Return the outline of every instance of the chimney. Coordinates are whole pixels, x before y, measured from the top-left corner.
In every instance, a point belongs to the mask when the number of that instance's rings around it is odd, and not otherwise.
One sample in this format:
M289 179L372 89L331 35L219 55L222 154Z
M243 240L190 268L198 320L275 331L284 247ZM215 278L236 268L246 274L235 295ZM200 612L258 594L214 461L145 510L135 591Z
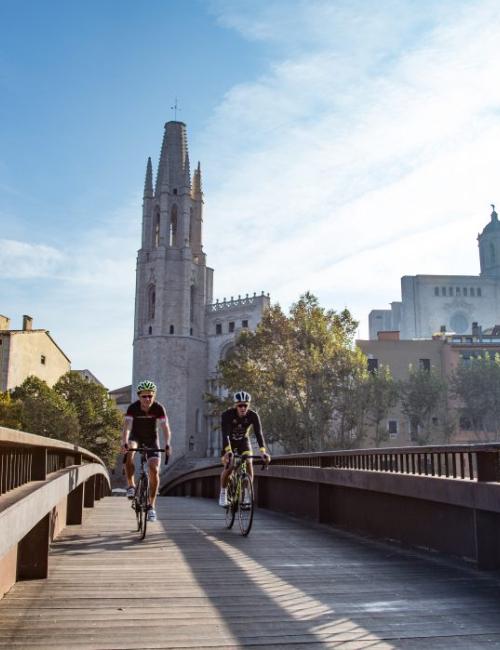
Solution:
M1 315L0 316L0 330L9 330L10 323L10 319L8 317Z
M33 319L31 316L27 315L23 315L23 331L28 331L32 330Z
M446 325L441 325L440 328L440 333L445 334L446 332Z
M480 338L482 333L482 329L481 326L478 325L478 322L473 322L472 325L472 336L475 337Z

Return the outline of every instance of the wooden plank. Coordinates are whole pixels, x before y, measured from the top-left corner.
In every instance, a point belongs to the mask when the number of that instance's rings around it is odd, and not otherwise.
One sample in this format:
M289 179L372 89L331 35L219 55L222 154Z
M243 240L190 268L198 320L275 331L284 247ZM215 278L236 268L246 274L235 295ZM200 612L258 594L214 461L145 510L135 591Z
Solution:
M426 556L259 510L249 538L238 535L237 523L231 532L224 528L222 512L213 501L188 498L159 498L159 523L149 525L147 538L141 543L134 529L134 515L126 498L109 497L100 501L92 512L86 511L83 525L67 528L51 549L48 579L17 583L0 603L0 648L75 648L87 650L167 648L238 648L249 646L280 648L338 647L348 650L367 648L463 648L500 647L499 578L435 556Z

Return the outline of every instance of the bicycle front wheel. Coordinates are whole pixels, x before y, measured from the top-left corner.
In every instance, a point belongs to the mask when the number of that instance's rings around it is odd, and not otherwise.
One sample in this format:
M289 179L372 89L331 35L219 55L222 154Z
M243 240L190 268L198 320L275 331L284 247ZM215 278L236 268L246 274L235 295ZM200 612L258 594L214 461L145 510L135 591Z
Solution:
M150 492L149 485L149 481L146 475L143 479L142 477L139 487L139 507L141 520L142 524L140 529L140 538L142 541L145 537L147 528L147 511L149 507L149 496Z
M247 536L251 529L253 520L254 508L254 499L253 484L248 475L245 475L241 480L241 488L240 497L238 505L238 513L240 529L242 535Z
M228 506L226 506L225 520L226 526L228 529L232 528L234 522L237 505L236 484L234 477L231 477L227 488Z

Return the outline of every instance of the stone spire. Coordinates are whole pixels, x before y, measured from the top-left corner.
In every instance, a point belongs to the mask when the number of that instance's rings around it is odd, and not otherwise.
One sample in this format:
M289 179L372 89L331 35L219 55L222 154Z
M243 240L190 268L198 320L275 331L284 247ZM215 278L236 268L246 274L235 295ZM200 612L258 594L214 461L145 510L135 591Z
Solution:
M157 195L162 188L168 187L172 193L182 187L186 187L190 188L189 160L187 142L186 127L184 123L176 121L170 121L165 124L165 128L161 150L155 189Z
M146 172L144 190L144 198L153 198L153 181L152 166L151 157L148 157Z
M201 168L199 160L197 167L193 175L192 192L193 198L198 197L202 194Z

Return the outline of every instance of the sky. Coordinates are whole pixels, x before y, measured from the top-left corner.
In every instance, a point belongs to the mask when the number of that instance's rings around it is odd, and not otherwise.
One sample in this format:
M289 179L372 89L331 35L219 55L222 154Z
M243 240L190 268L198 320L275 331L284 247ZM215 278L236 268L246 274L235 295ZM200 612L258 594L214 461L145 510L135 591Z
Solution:
M307 290L325 307L339 311L347 307L359 322L358 338L368 338L368 313L400 298L400 278L408 274L479 274L477 235L490 220L491 204L500 201L500 5L497 0L268 0L55 0L0 0L0 313L11 318L11 328L22 328L22 314L32 315L35 327L47 329L71 360L73 369L90 369L110 390L131 382L136 253L140 245L142 194L147 156L157 165L165 122L176 117L187 125L191 165L201 162L204 196L204 248L209 266L215 269L214 296L218 299L264 291L286 311Z

